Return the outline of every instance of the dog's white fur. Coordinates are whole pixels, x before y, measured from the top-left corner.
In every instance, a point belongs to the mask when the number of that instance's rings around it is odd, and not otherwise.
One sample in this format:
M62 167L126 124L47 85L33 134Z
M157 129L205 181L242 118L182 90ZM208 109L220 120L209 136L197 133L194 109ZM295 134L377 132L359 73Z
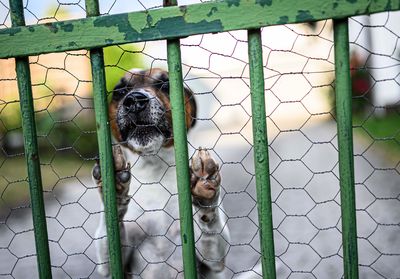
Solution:
M128 160L134 163L131 170L133 177L130 187L131 197L129 209L124 219L129 221L120 223L121 240L123 248L124 266L132 272L131 278L176 278L178 274L182 275L183 270L180 245L181 243L178 217L179 219L176 176L173 148L162 148L154 155L138 156L125 149L125 154L129 154ZM194 222L197 259L208 267L205 276L200 278L222 278L221 272L224 267L224 259L228 251L229 233L225 227L226 217L221 210L222 205L219 190L214 200L206 206L201 206L195 198L193 202ZM100 222L96 234L97 254L99 265L98 272L106 277L110 272L108 264L109 258L104 213L102 213ZM127 196L118 204L120 215L124 215L127 206L127 202L130 197Z

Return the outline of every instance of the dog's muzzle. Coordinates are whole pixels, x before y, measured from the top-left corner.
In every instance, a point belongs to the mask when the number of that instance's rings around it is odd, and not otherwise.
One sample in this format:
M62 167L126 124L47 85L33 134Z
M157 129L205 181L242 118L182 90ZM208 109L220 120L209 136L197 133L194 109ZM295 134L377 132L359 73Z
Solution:
M145 110L149 103L149 99L147 96L140 92L130 92L125 98L123 102L123 105L127 112L134 113L138 113L144 110Z
M165 138L171 137L170 126L165 116L165 110L162 104L158 98L141 89L137 89L128 93L121 101L118 110L117 119L117 123L120 130L122 140L127 141L131 140L135 142L136 145L135 150L140 146L145 146L150 144L155 140L160 141L164 141Z

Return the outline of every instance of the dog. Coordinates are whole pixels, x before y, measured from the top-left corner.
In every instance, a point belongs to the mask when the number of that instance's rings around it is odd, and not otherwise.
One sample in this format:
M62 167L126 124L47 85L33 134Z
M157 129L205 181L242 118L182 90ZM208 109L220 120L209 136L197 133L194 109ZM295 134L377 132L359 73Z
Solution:
M177 189L174 155L172 123L168 73L158 68L147 70L134 69L129 71L114 88L109 106L109 116L112 133L116 143L113 149L116 183L117 203L120 226L123 266L127 278L160 278L165 279L183 277ZM225 260L229 247L229 231L226 226L226 217L222 212L222 204L220 194L220 181L219 166L207 150L199 148L190 160L192 204L193 208L197 263L200 278L221 278ZM104 213L102 212L96 234L96 249L99 266L97 271L105 277L109 276L109 256ZM192 91L184 85L186 122L188 132L196 123L196 104ZM101 189L102 183L99 163L95 163L92 173L93 182ZM132 166L127 161L128 156L135 162ZM134 193L131 197L130 192Z

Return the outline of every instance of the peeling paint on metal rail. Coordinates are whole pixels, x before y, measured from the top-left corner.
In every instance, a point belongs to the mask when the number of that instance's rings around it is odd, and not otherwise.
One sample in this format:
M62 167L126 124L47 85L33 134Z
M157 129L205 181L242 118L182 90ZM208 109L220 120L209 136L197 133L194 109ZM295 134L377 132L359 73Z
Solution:
M233 30L258 28L271 25L305 22L327 19L345 18L351 16L381 12L391 10L400 10L400 0L353 0L306 1L238 0L229 0L225 1L210 2L177 7L166 7L153 10L103 16L20 27L0 29L0 58L32 55L70 50L85 49L128 43L155 40L177 38L198 34L221 32Z

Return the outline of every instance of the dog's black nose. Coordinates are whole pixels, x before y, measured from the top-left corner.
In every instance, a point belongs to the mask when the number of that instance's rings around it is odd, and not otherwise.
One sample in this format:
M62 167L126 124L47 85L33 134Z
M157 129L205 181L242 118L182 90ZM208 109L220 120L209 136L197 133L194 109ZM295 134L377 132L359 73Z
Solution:
M138 112L143 111L146 107L149 101L149 99L147 96L140 92L132 92L126 96L123 102L123 105L128 111L133 112Z

